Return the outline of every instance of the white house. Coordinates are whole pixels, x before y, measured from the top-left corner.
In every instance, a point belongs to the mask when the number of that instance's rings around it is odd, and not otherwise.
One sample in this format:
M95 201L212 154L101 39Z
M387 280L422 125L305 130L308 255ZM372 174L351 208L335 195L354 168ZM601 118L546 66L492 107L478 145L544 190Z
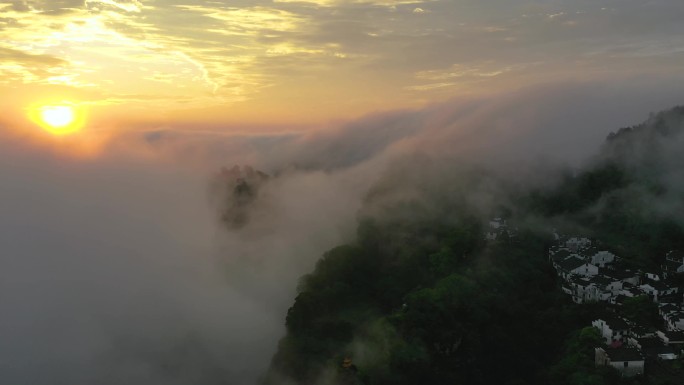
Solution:
M621 295L632 298L632 297L636 297L647 294L645 293L639 289L632 287L625 286L619 293Z
M570 256L557 264L557 271L563 278L567 280L571 275L592 276L598 274L598 267L575 256Z
M598 251L598 252L590 256L591 260L591 263L600 267L606 267L606 265L612 263L616 260L616 256L608 251Z
M643 338L629 338L629 346L638 348L646 359L673 360L677 358L677 350L672 346L665 345L659 337L647 337Z
M605 349L600 347L595 349L595 366L611 366L618 370L625 377L630 377L642 374L644 373L644 358L637 348L616 348L612 349L608 348Z
M504 219L500 218L495 218L491 220L490 220L489 224L491 229L497 230L501 227L506 226L506 222Z
M571 251L575 251L576 252L591 246L591 240L587 238L573 237L572 237L565 242L566 247L568 247Z
M612 268L608 269L607 267L602 273L602 274L615 280L619 280L625 283L628 283L634 285L638 285L640 282L640 278L638 273L627 269Z
M570 287L570 292L567 294L571 294L574 302L579 303L605 301L610 298L610 293L606 293L590 279L582 276L572 275L567 283Z
M504 233L512 237L512 233L509 230L506 223L505 219L499 218L495 218L489 221L489 225L490 229L485 236L486 240L493 241L500 237Z
M618 317L602 317L592 322L592 326L598 329L608 345L615 341L626 342L628 337L630 328L626 321Z
M648 295L652 300L657 301L658 294L658 290L652 285L650 283L646 283L639 286L639 289Z
M618 280L599 274L591 278L591 282L597 286L599 290L610 297L618 295L625 285L622 281Z
M670 287L664 283L659 281L647 281L638 287L645 293L651 297L654 301L658 302L660 297L668 295L675 294L679 290L675 287Z

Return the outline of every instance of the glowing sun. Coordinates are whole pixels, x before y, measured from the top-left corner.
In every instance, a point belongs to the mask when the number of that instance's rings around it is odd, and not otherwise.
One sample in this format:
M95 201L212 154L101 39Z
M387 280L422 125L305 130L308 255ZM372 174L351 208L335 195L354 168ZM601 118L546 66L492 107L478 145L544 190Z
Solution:
M73 123L75 119L75 115L74 111L71 107L67 106L47 106L42 108L40 114L43 121L50 126L56 128L63 128Z
M57 104L55 105L45 105L36 109L35 111L34 118L46 131L56 135L64 135L76 132L81 128L82 119L80 119L79 114L73 106L68 104Z

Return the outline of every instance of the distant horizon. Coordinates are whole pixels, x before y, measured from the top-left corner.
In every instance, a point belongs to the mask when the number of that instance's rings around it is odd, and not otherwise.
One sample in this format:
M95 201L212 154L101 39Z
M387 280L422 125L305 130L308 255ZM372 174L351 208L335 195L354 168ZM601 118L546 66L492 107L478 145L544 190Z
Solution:
M29 106L69 103L85 110L90 130L116 131L167 126L224 127L245 125L255 127L299 127L310 131L330 122L355 120L370 113L403 109L416 109L455 98L462 100L488 98L526 88L557 83L581 82L631 83L650 79L681 84L684 80L680 64L684 50L684 27L681 23L682 6L677 0L576 2L567 0L546 4L517 0L500 4L472 0L444 1L311 0L287 1L246 0L227 6L204 0L145 1L131 0L13 0L0 3L0 16L5 21L0 32L0 86L1 124L24 130L36 130L26 116Z

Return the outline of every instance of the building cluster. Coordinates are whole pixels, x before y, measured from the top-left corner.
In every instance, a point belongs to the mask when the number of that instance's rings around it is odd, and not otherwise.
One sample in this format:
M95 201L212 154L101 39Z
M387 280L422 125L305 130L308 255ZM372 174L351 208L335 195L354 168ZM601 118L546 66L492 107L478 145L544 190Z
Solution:
M684 272L684 254L674 250L667 254L660 271L647 272L626 268L618 256L598 246L588 238L580 237L570 237L555 235L558 243L549 249L549 260L562 281L561 287L576 303L599 302L606 304L606 315L597 316L591 325L599 330L607 345L595 348L595 365L613 366L625 376L632 376L642 374L649 361L664 360L676 360L683 357L682 352L684 345L684 291L676 282L676 275ZM623 314L623 307L629 298L645 296L657 304L662 323L659 328L641 325L627 319Z
M490 220L489 223L489 230L485 234L485 239L489 241L501 240L503 238L513 238L517 236L517 228L513 228L509 227L506 220L502 218L497 217Z

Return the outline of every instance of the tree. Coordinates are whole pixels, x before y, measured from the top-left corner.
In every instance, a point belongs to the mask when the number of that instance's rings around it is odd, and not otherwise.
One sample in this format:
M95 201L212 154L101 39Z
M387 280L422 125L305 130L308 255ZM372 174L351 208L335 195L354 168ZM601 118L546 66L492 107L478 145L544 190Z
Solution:
M660 327L660 318L658 315L658 309L656 304L646 295L636 296L638 297L627 298L624 302L623 309L623 313L626 318L638 325L656 328Z

